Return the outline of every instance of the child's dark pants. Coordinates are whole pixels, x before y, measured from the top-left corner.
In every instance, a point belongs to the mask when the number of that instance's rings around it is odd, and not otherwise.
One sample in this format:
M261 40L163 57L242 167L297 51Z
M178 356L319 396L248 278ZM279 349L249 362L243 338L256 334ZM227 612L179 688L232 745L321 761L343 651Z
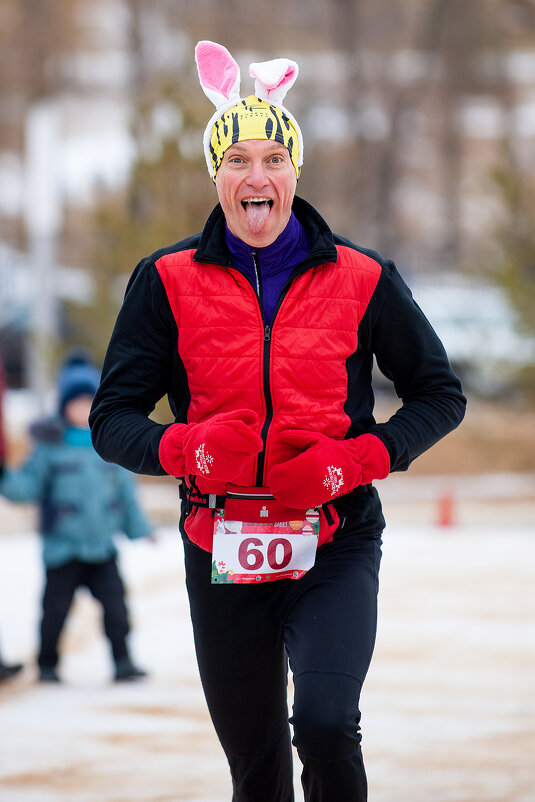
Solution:
M114 661L128 655L126 640L129 630L128 612L126 607L124 586L118 571L116 562L113 558L104 562L90 563L73 560L59 567L46 569L46 583L43 600L43 612L41 626L41 646L38 662L40 667L54 668L58 661L57 645L76 590L82 586L87 587L93 596L102 606L104 615L103 620L105 633L110 642Z

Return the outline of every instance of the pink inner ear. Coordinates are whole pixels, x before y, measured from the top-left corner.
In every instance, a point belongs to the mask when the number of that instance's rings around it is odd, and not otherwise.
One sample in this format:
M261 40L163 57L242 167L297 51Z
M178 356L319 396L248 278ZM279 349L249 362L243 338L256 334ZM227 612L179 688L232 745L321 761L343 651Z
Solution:
M296 72L296 68L294 66L290 66L281 80L279 81L278 86L282 86L288 83L293 79Z
M250 72L251 76L258 80L262 86L270 92L277 88L293 81L297 71L295 66L291 65L287 69L284 75L278 80L267 82L259 76L256 70L250 68Z
M198 46L196 52L199 75L202 86L219 93L228 99L237 79L239 69L237 64L225 48L215 44L204 44Z

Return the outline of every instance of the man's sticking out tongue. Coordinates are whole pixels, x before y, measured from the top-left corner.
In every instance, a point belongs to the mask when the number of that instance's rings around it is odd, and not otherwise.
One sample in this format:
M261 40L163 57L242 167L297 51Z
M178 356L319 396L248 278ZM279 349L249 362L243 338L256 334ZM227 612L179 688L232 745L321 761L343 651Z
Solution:
M252 233L260 233L268 218L271 206L271 202L267 200L258 200L253 201L246 201L243 203L249 227Z

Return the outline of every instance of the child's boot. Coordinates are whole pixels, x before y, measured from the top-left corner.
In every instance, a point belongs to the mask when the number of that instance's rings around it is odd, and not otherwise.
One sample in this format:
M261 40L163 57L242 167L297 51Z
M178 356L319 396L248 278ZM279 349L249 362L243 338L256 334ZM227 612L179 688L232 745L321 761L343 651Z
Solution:
M22 664L12 664L8 665L0 661L0 682L9 678L15 675L21 671L23 667Z
M114 680L119 681L136 680L147 676L147 673L133 664L129 655L119 658L115 662L115 673Z
M59 683L60 679L56 671L55 667L51 666L39 666L39 681L49 683Z

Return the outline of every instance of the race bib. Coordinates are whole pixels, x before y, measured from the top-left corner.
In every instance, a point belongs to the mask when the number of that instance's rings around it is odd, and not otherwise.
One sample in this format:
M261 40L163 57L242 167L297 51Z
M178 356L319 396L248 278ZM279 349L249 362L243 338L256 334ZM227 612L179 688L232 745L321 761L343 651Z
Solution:
M235 583L233 584L266 582L284 578L299 579L314 565L318 540L320 516L317 509L307 510L302 519L275 522L226 520L224 510L216 510L214 522L212 574L212 584Z

